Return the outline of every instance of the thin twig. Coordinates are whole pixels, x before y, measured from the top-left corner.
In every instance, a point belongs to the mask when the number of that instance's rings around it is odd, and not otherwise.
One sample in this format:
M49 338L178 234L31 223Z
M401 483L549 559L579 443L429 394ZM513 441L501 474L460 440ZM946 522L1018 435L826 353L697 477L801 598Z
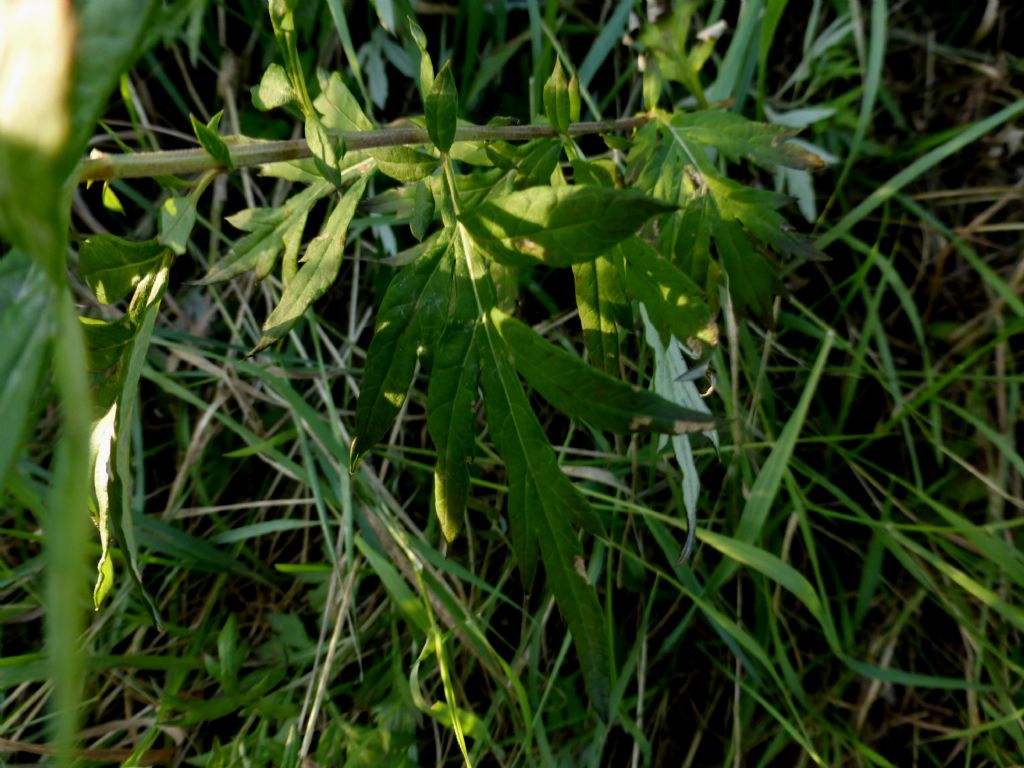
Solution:
M224 167L202 148L196 149L120 154L97 153L79 163L78 181L103 180L117 178L141 178L190 174ZM250 141L229 145L232 160L236 168L248 167L303 158L311 156L310 148L303 139L274 141ZM412 126L357 132L336 132L350 151L404 145L431 144L426 130ZM456 141L522 141L559 135L554 128L544 125L511 125L507 126L460 126L456 132ZM646 115L612 120L576 123L569 126L568 135L574 136L625 131L641 127L650 119Z

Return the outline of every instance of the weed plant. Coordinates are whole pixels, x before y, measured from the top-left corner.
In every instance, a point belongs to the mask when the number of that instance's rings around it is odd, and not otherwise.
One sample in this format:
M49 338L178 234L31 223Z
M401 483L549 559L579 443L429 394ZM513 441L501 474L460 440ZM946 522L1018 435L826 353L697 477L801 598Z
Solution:
M807 0L430 3L248 0L84 0L75 32L61 2L14 0L0 15L2 95L25 111L0 115L0 577L0 761L9 766L46 759L86 765L641 765L1016 766L1024 753L1024 560L1016 533L1024 500L1021 418L1024 263L1020 252L1022 67L1013 32L1024 20L1012 2L929 8L913 3ZM445 358L457 333L388 335L450 262L444 316L481 318L461 356ZM590 184L583 231L559 238L551 225L505 238L501 200L538 206ZM440 371L479 370L482 386L451 390L463 418L438 426ZM73 120L61 128L31 94L66 89L71 81ZM368 129L414 131L400 149L361 144ZM686 258L672 262L687 281L657 273L666 242ZM464 306L471 281L493 289L492 307ZM548 527L524 536L515 521L539 508ZM594 288L616 269L628 276L622 294ZM536 428L516 453L508 422ZM71 72L55 51L78 34ZM11 30L42 35L54 51L20 41ZM27 56L33 82L16 79L17 54ZM635 429L637 416L669 424L651 433ZM237 135L281 142L268 147L224 138ZM260 250L269 230L278 234L273 256ZM75 173L100 180L61 187ZM105 156L77 165L89 148Z

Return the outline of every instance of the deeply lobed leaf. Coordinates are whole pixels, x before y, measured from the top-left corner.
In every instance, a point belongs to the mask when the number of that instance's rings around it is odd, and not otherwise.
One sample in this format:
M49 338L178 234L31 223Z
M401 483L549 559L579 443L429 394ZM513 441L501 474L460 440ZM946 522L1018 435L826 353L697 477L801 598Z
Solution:
M368 182L368 176L363 175L348 189L327 220L320 235L308 245L303 263L289 281L279 302L264 324L261 339L251 354L258 352L283 337L310 305L327 291L336 279L341 265L347 230Z
M460 221L482 251L499 262L513 266L530 266L540 263L553 267L564 267L592 260L631 235L649 218L674 210L676 206L636 192L595 186L564 186L527 189L488 199L461 215Z
M367 352L362 387L356 409L356 429L350 452L350 468L354 471L362 457L385 436L403 406L414 374L419 347L431 347L447 315L452 281L453 261L451 242L444 237L398 273L387 290L378 315L373 338Z
M683 434L713 429L713 419L706 413L682 407L653 393L625 383L588 365L576 356L548 342L526 325L495 308L490 314L490 319L511 353L515 367L540 394L559 411L614 433L655 432L669 434Z
M669 121L681 138L716 148L730 159L748 158L758 164L769 167L784 166L797 169L820 170L828 164L820 156L789 140L798 132L781 126L751 121L732 111L700 111L674 113Z

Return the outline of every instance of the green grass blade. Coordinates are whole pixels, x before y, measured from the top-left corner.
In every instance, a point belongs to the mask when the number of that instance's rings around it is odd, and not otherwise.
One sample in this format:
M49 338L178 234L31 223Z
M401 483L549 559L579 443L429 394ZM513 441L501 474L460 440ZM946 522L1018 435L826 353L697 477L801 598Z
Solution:
M1010 120L1024 112L1024 99L1012 103L990 116L972 124L956 136L917 159L904 169L880 185L865 199L826 232L815 240L815 247L821 251L851 231L853 227L906 186L924 173Z

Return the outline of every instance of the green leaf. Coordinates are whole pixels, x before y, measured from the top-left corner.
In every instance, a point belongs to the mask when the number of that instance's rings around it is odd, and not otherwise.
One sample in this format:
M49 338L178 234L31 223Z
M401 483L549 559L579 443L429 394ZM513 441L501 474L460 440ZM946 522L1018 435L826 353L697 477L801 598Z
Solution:
M133 518L135 499L132 489L133 479L130 465L132 428L138 387L162 297L166 289L172 257L166 249L160 249L163 257L153 270L142 277L135 290L127 315L132 334L121 355L114 373L102 381L96 402L101 414L93 426L91 440L91 463L97 522L101 540L101 556L97 564L98 576L93 595L94 604L98 608L113 585L113 572L110 548L111 533L119 540L128 562L129 572L156 623L160 624L157 608L144 587Z
M289 78L283 67L276 63L271 63L263 75L259 84L253 87L251 91L253 104L258 110L267 111L294 103L299 101Z
M686 54L691 17L697 7L697 3L683 3L669 18L646 26L641 34L641 40L644 46L653 52L658 70L663 77L680 83L692 93L703 110L707 107L707 100L698 74L701 62L699 58L695 60Z
M428 95L432 90L435 79L433 65L427 49L427 38L420 26L411 18L411 17L407 19L412 37L420 52L419 79L420 94L425 104Z
M425 98L425 114L428 133L432 142L443 153L448 153L454 141L457 126L458 104L458 97L454 80L451 70L451 63L447 62L438 74Z
M710 311L704 299L704 293L693 281L650 246L638 238L630 238L619 246L618 251L624 260L627 291L646 305L652 320L664 339L668 339L668 332L684 341L694 336L703 336L710 320Z
M653 393L627 384L588 365L574 355L548 342L526 325L497 309L490 311L490 319L513 356L515 367L524 377L552 406L571 417L581 419L597 427L614 433L655 432L667 434L684 434L711 429L714 425L713 419L706 413L684 408Z
M261 340L250 354L254 354L283 337L295 322L315 300L322 296L335 281L341 265L347 230L370 177L365 174L360 176L344 195L328 219L320 235L308 244L302 265L288 283L277 306L264 323Z
M269 10L274 34L284 61L284 68L296 99L306 119L315 116L315 111L309 96L305 81L303 69L298 51L294 16L295 0L269 0Z
M825 168L827 164L821 157L788 140L796 135L797 131L775 125L753 122L734 112L716 111L682 112L673 114L669 121L678 136L685 141L692 141L716 148L729 159L748 158L757 164L771 168L779 165L797 169L814 170Z
M805 238L794 232L777 210L792 201L790 197L768 190L755 189L721 177L705 174L704 180L712 196L721 219L737 221L758 240L767 244L779 253L811 260L821 260L827 258Z
M264 279L273 269L277 257L285 245L285 239L300 220L304 220L315 203L333 189L329 183L321 181L296 194L278 208L248 209L227 219L234 225L251 233L238 241L228 255L212 266L200 284L208 284L231 279L248 271L254 271L259 279Z
M440 240L397 274L386 292L377 319L374 335L367 353L362 385L356 409L356 429L350 452L350 469L354 472L362 457L385 436L403 406L414 374L419 347L432 347L434 338L447 314L451 288L453 264L450 243L445 240Z
M564 135L567 131L571 121L570 110L570 98L568 84L559 58L556 55L553 71L543 87L543 98L545 113L555 130Z
M229 170L233 170L234 166L228 146L221 137L218 132L219 123L223 114L223 110L213 116L208 124L204 125L190 113L189 118L196 136L201 145L212 157Z
M611 163L603 164L599 162L588 161L575 157L571 161L575 183L597 186L610 187L615 187L614 167Z
M709 199L707 195L698 195L689 199L680 213L667 218L662 229L662 237L659 241L659 249L661 253L672 254L673 263L699 286L703 287L708 298L712 300L717 296L714 281L718 274L712 268L710 249L710 238L711 232L708 208Z
M524 188L548 185L552 175L557 167L562 153L562 145L559 139L541 139L526 145L523 150L524 154L517 165L517 173L516 184L517 188Z
M513 266L529 266L541 263L554 267L563 267L592 260L631 235L649 218L676 209L674 205L635 192L592 186L567 186L558 188L532 188L489 199L461 215L460 220L479 247L497 261Z
M318 117L311 115L306 117L305 126L305 138L312 154L318 170L336 189L342 186L341 172L339 165L340 159L344 152L344 146L340 139L336 139L330 136Z
M79 251L79 268L83 277L102 303L109 304L118 302L134 290L145 275L156 269L166 256L167 247L154 240L134 242L109 234L92 235L84 241Z
M0 259L0 339L5 340L0 346L0 424L4 425L5 436L0 442L0 495L4 491L8 474L23 445L28 420L34 412L32 406L39 393L39 385L49 354L49 344L56 328L52 311L55 291L41 266L22 250L13 250Z
M86 342L90 372L103 372L115 365L121 360L125 348L131 341L136 330L126 314L114 322L86 317L79 317Z
M462 526L469 495L470 475L468 465L473 455L474 427L473 406L476 400L479 375L479 365L475 342L479 326L478 322L449 324L441 338L433 363L428 396L428 427L438 453L434 474L434 492L435 510L445 538L449 541L454 540Z
M416 186L414 200L413 211L409 226L413 236L422 241L433 221L435 210L435 203L433 193L427 183L421 180Z
M102 192L101 198L104 208L125 216L125 212L122 204L109 181L103 181Z
M314 106L322 116L322 122L327 128L345 131L373 131L374 125L362 109L359 103L345 84L340 74L334 71L323 85L321 93L314 101Z
M569 119L570 123L579 121L581 114L581 99L579 78L574 70L570 79L568 87L569 101Z
M611 376L619 376L619 326L629 324L630 307L626 295L621 257L615 249L591 262L573 265L576 300L583 332L584 340L592 366Z
M728 289L738 313L748 309L762 317L770 316L772 297L782 288L775 268L760 254L755 250L738 222L712 217L712 231L717 251L727 278Z
M570 522L586 521L588 529L600 524L586 500L562 472L550 443L531 408L525 393L507 358L508 352L495 327L488 321L479 337L478 347L481 360L481 374L490 429L499 452L504 460L508 479L508 509L510 541L526 586L532 583L536 565L536 549L539 544L549 586L572 635L590 698L602 718L608 715L610 657L600 604L585 572L582 547Z
M159 243L168 247L177 255L183 255L196 220L196 202L194 196L185 197L175 196L167 199L161 207L159 223L159 235L157 239Z
M425 152L402 146L376 149L371 152L372 157L376 160L378 168L388 176L402 182L411 182L420 180L432 174L441 164L441 160Z
M470 477L468 463L473 457L474 423L473 406L476 400L480 373L476 342L480 327L476 314L472 283L468 275L465 259L457 259L455 266L454 293L454 311L443 332L433 359L428 391L428 431L438 451L434 474L434 492L435 510L445 538L449 541L454 540L462 526L469 492Z

